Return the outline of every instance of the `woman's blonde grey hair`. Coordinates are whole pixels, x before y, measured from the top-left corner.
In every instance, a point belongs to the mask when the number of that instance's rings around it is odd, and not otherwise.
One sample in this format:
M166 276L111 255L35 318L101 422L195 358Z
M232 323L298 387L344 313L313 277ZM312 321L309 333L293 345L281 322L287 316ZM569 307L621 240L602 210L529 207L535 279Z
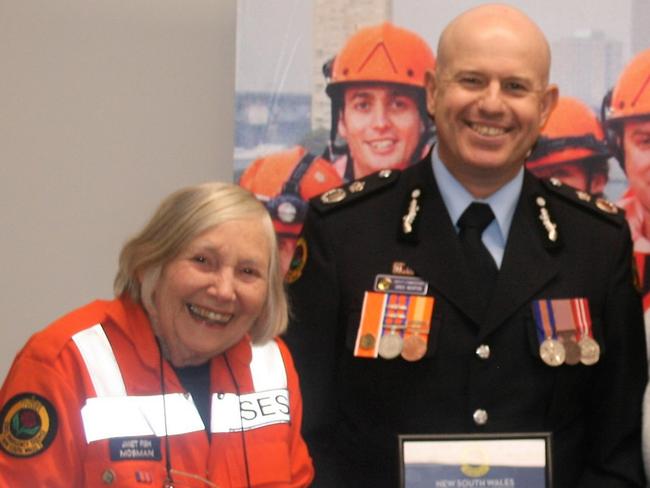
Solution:
M249 331L254 343L263 343L286 330L288 318L288 308L279 261L276 238L271 219L263 205L248 191L232 183L211 182L183 188L165 198L149 221L139 233L126 242L120 253L118 270L114 282L114 292L117 297L127 293L136 303L142 303L146 308L152 305L153 291L165 265L177 255L196 237L205 231L224 222L247 218L259 218L270 245L267 297L261 313Z

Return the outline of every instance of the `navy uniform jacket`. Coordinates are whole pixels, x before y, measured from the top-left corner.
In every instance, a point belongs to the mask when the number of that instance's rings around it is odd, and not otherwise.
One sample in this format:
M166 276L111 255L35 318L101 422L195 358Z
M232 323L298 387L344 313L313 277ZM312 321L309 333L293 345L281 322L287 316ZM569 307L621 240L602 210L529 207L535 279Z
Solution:
M377 174L366 177L366 188L337 204L312 204L303 232L307 258L301 275L289 288L294 315L286 336L300 376L304 402L303 431L315 461L317 486L396 487L399 479L398 434L422 433L552 432L554 487L644 487L640 447L641 401L647 378L646 356L641 301L634 285L630 233L621 215L611 215L578 198L568 187L557 189L526 172L492 302L482 324L473 298L464 285L472 279L463 261L458 237L436 186L429 157L418 164L382 180ZM428 294L436 298L427 355L418 361L354 358L353 351L365 291L372 290L376 274L391 272L392 262L402 261L429 284ZM531 304L532 299L588 298L595 337L601 348L600 361L593 366L575 365L547 366L540 358ZM414 188L421 188L420 208L410 240L402 234L402 219ZM554 243L539 219L537 197L542 196L560 238ZM488 413L487 423L478 426L473 417L478 408ZM490 356L483 360L475 353L480 345L489 345Z

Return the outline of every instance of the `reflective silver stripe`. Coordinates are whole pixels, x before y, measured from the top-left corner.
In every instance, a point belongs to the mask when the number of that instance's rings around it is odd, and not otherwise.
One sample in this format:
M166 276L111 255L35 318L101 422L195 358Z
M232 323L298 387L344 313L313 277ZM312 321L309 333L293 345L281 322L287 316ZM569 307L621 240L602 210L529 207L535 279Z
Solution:
M270 341L263 346L252 346L252 357L250 368L255 393L244 394L239 397L235 394L213 394L211 404L211 432L220 433L252 429L274 424L290 422L289 396L285 366L277 341Z
M252 360L250 365L250 369L255 392L270 390L280 388L287 388L287 382L286 371L281 353L278 345L276 341L272 340L262 346L252 346Z
M165 420L162 395L133 396L89 398L81 411L86 437L88 443L98 440L119 437L154 435L160 437L165 436ZM205 428L190 394L174 393L165 395L166 416L167 420L167 434L174 435L204 430Z
M165 420L162 395L140 396L127 396L121 373L111 346L101 325L98 324L74 335L73 339L81 354L98 397L88 398L81 411L87 442L111 438L150 435L165 436ZM239 396L232 394L214 394L212 399L211 418L212 432L227 432L257 428L272 424L289 422L290 418L286 371L281 353L275 340L264 345L252 347L252 357L250 368L255 392ZM205 427L190 394L165 394L164 400L166 411L168 436L204 430Z
M109 342L100 323L77 333L72 337L77 347L81 354L98 397L111 396L122 396L126 395L126 390L120 370Z

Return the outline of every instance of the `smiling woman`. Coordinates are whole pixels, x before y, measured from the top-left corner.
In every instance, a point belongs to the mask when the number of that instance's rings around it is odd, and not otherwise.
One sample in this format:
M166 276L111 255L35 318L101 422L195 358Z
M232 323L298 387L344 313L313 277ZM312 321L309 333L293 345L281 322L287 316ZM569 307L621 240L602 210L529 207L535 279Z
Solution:
M297 375L285 345L276 336L285 330L288 316L273 227L266 209L248 192L233 184L208 183L179 190L165 199L147 225L123 247L114 286L116 298L111 301L96 301L63 317L33 337L17 358L0 393L0 486L97 486L114 483L126 487L147 483L159 486L308 486L313 476L312 462L300 434L302 404Z

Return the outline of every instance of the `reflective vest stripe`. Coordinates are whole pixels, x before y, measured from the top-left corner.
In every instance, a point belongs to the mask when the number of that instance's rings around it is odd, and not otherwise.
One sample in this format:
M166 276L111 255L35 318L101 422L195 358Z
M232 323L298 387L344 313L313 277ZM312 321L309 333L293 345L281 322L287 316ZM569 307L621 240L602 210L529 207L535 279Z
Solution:
M98 397L111 396L123 396L127 394L121 373L112 349L103 329L100 323L77 333L72 337L77 347L81 354Z
M88 443L98 440L119 437L142 436L165 436L165 431L169 435L174 435L205 430L204 425L190 395L179 393L164 395L165 409L163 409L163 395L88 398L81 411L86 437Z
M287 382L286 371L281 353L277 344L275 341L271 341L264 345L252 347L252 359L250 364L250 368L253 381L254 391L258 392L280 388L287 388Z
M81 411L87 442L118 437L153 435L157 436L174 435L204 430L204 425L190 395L178 393L162 395L140 396L128 396L119 367L109 342L101 325L97 325L76 334L73 338L82 356L98 397L88 398ZM250 367L255 392L238 396L234 394L213 394L211 409L211 431L215 433L254 429L268 425L289 422L290 418L286 371L278 344L273 340L264 345L252 347L252 359ZM163 403L166 410L166 430Z

